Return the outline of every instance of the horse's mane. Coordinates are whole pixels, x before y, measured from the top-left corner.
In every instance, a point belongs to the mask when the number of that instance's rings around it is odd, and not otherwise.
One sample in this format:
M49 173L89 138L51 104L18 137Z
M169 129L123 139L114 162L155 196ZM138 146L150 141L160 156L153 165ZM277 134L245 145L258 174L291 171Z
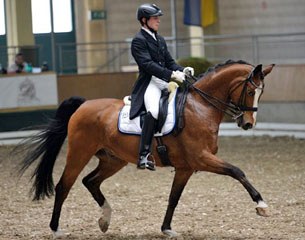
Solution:
M240 64L253 65L243 60L239 60L235 61L231 59L230 59L225 62L217 64L214 66L208 68L207 71L199 75L198 78L203 78L207 76L207 75L220 69L220 68L228 66L234 64Z

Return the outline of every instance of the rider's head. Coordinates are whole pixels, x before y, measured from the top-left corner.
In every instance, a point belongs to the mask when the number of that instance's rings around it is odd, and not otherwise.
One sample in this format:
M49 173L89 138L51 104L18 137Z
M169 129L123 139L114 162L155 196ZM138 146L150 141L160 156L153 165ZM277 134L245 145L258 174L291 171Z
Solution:
M153 32L157 32L158 30L159 25L160 21L159 17L163 15L162 11L161 10L157 5L153 4L142 4L137 10L137 18L139 22L140 22L142 26L146 27Z

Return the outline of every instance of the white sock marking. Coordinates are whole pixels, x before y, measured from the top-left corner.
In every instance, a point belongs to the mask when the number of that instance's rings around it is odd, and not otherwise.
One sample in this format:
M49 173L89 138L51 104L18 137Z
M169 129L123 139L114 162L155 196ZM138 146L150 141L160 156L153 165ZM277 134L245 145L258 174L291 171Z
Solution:
M266 208L269 206L263 201L259 201L257 205L258 208Z
M62 237L66 236L66 235L62 230L58 229L57 231L52 231L53 235L53 239L61 238Z
M101 207L102 211L102 217L108 224L110 223L111 215L112 210L108 202L106 201L108 200L105 200L103 206Z

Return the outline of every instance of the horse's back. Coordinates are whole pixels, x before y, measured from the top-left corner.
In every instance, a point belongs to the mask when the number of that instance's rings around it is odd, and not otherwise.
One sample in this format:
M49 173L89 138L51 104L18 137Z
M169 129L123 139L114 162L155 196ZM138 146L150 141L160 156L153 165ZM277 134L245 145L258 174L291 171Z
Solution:
M69 128L68 132L69 136L76 132L80 133L83 132L86 136L91 135L92 137L96 135L104 135L106 130L109 131L116 131L119 111L123 106L123 101L119 99L103 98L100 99L88 100L82 104L76 112L72 116L69 123Z
M100 98L102 99L98 99L88 100L83 103L75 113L73 117L77 116L82 118L86 115L91 114L92 116L98 114L109 114L109 112L113 111L119 111L123 106L123 101L119 99L107 98Z

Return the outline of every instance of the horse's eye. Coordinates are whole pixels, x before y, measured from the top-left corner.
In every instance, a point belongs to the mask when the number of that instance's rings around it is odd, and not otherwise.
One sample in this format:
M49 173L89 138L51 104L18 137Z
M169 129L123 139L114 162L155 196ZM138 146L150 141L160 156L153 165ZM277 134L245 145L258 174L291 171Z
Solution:
M252 97L253 96L255 95L255 92L253 91L248 91L248 95Z

